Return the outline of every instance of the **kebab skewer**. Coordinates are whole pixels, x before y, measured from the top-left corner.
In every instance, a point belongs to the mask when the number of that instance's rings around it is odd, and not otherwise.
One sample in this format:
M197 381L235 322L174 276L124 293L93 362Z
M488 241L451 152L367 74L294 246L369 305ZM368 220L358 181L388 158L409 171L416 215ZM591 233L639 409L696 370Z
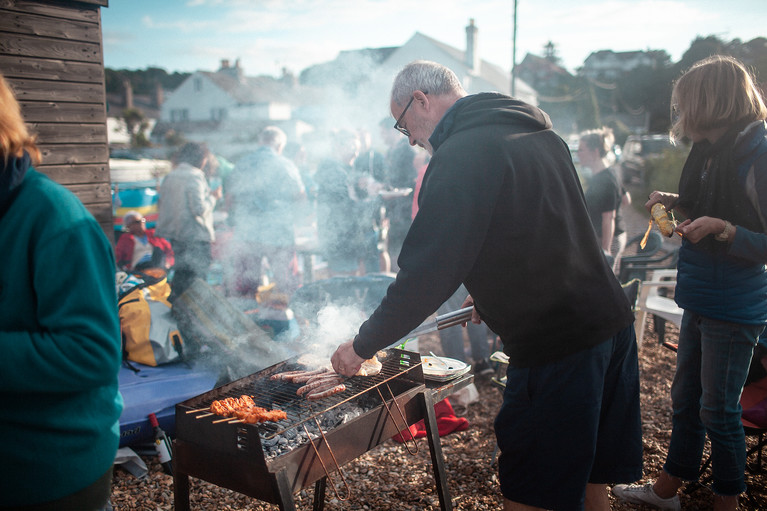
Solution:
M264 408L256 406L251 396L243 395L238 398L231 397L213 401L210 407L210 411L215 414L253 424L270 421L275 422L287 418L287 414L281 410L268 410Z

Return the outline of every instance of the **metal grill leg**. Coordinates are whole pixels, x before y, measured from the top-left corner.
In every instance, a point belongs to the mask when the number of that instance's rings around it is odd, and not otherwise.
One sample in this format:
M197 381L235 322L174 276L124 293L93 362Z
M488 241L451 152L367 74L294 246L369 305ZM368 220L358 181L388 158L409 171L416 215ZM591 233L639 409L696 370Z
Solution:
M276 479L277 491L280 501L278 505L281 511L296 511L295 503L292 496L291 486L288 480L286 470L283 469L275 474Z
M313 511L321 511L324 509L324 505L327 482L327 477L323 477L316 482L315 487L313 506Z
M450 497L444 465L444 461L436 419L433 398L430 391L428 389L421 394L425 413L425 423L432 464L440 503L440 509L443 511L452 511L452 502Z
M174 466L173 476L174 482L174 509L177 511L191 511L189 498L190 484L188 475L179 472L178 468Z

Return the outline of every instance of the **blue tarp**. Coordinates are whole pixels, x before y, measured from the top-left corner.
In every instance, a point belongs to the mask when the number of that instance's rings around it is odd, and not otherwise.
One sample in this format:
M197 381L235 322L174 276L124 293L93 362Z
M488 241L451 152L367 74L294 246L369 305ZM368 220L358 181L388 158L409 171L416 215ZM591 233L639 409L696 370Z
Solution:
M139 371L137 372L125 366L121 367L119 374L119 388L124 400L124 409L120 419L120 447L128 446L153 440L153 431L148 418L149 413L155 413L162 429L171 436L175 434L175 404L204 393L214 388L217 381L217 373L208 369L189 366L184 362L153 367L130 362Z

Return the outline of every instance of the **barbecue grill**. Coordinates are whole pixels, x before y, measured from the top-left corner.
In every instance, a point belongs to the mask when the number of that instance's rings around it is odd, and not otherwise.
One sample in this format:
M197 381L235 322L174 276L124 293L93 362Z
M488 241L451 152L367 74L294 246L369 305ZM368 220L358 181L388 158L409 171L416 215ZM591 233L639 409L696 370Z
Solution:
M306 368L293 358L178 404L176 408L176 438L174 442L174 486L175 510L189 510L189 475L276 505L282 510L295 510L294 493L315 483L314 510L322 510L327 483L339 500L346 500L352 491L344 477L343 466L401 431L406 440L405 447L414 455L418 449L416 440L408 435L410 425L425 418L434 474L442 509L451 509L433 406L435 395L426 388L419 354L397 349L389 349L381 353L382 371L373 377L356 376L345 380L346 391L317 401L310 401L295 393L301 384L269 378L273 374ZM285 411L288 418L277 422L250 424L208 413L213 400L244 395L252 396L257 406Z

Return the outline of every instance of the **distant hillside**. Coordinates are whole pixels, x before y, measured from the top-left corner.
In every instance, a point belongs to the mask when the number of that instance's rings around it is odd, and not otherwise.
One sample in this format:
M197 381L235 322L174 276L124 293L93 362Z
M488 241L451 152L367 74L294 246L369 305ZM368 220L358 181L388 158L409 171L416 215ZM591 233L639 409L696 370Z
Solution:
M123 82L127 79L131 84L133 88L133 93L137 95L151 95L155 93L158 84L166 91L171 91L177 88L191 73L185 73L175 72L171 74L167 73L164 69L151 67L144 70L132 70L124 69L116 70L108 68L105 69L105 85L107 93L119 94L123 93Z

